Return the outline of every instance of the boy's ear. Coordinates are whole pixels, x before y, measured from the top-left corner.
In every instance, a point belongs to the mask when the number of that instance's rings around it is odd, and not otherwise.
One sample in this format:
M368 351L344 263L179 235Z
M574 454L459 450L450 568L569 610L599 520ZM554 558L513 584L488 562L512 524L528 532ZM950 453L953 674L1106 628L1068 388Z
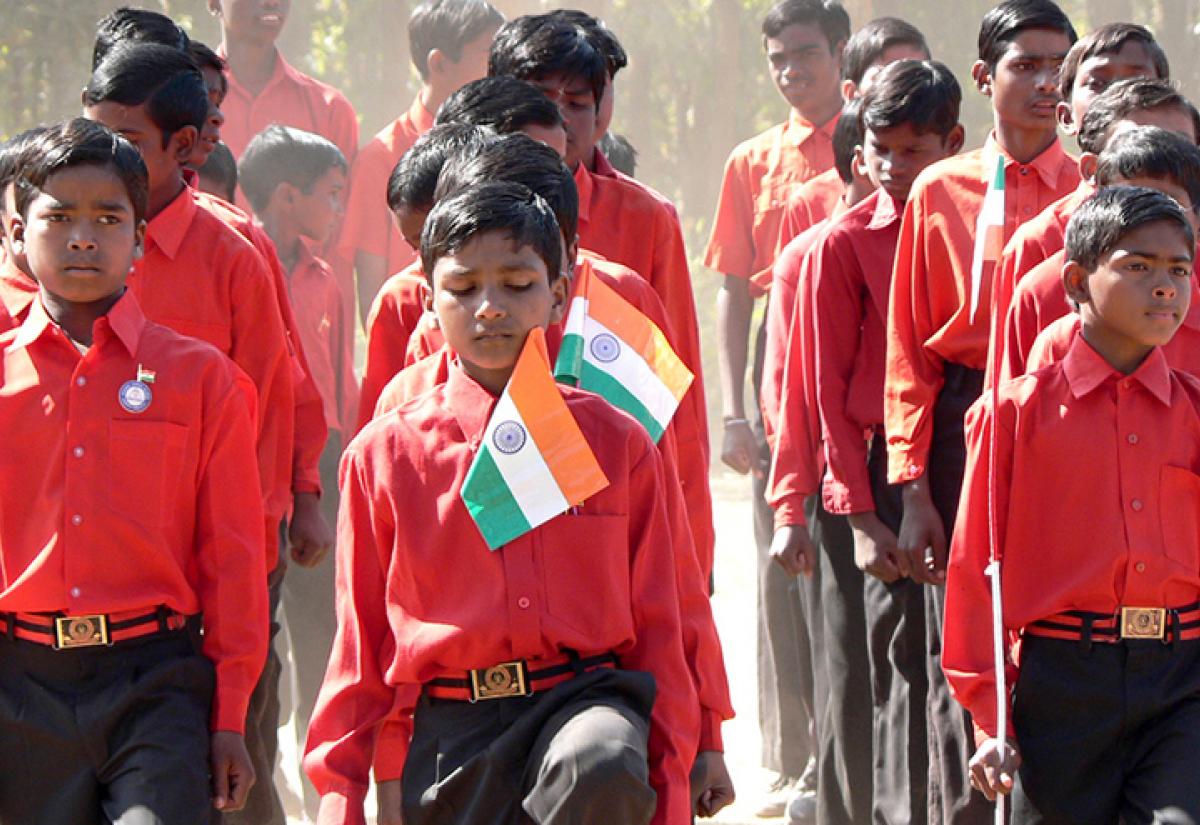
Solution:
M1094 177L1098 167L1098 155L1091 152L1084 152L1078 160L1080 175L1083 180L1090 182L1094 182Z
M433 300L433 293L432 288L427 278L420 285L421 304L426 312L434 313ZM436 318L436 314L433 316Z
M7 225L7 236L8 242L14 255L25 255L24 237L25 225L24 218L19 212L15 212L10 216L6 217L5 221Z
M1065 261L1061 276L1064 289L1068 298L1073 305L1077 306L1090 302L1087 277L1089 273L1076 261Z
M552 300L550 323L559 323L563 319L566 310L570 280L569 272L563 272L550 284Z
M860 177L867 177L869 173L869 169L865 159L865 155L862 144L855 146L853 155L852 170L855 176Z
M221 16L221 11L220 0L207 0L207 9L212 16L219 17Z
M944 139L944 144L948 156L952 156L958 154L961 150L965 141L965 130L962 124L958 123Z
M441 74L444 72L446 63L449 59L447 55L440 49L434 48L428 54L427 59L428 75Z
M977 60L973 65L971 71L972 78L978 90L987 97L991 97L992 93L992 74L990 68L986 62L982 60Z
M170 155L178 162L181 167L186 166L191 159L199 138L199 130L193 126L185 126L176 131L169 140L167 149Z
M846 79L841 81L840 89L842 98L845 103L858 97L859 93L858 85L852 80Z
M147 223L144 219L139 221L135 229L135 242L133 260L135 261L141 258L144 253L144 242Z
M1056 106L1056 119L1060 128L1066 135L1073 136L1077 134L1079 125L1074 123L1072 108L1068 101L1060 101Z

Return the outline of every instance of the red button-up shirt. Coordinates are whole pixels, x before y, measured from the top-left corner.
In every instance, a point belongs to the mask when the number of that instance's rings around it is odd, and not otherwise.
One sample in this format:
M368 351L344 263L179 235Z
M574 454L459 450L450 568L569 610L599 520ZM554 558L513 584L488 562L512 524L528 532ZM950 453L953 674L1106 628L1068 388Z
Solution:
M967 414L968 457L961 505L951 548L946 589L943 666L953 692L983 732L996 735L995 673L993 668L991 591L984 570L989 560L989 504L994 510L1002 567L1004 623L1013 634L1033 622L1070 610L1114 614L1120 606L1179 607L1200 599L1200 381L1169 368L1161 350L1155 349L1131 376L1120 375L1079 336L1063 361L999 387L999 405L993 410L989 392ZM996 427L995 488L989 489L991 428ZM1015 665L1009 674L1011 685L1017 674Z
M830 168L794 189L786 202L780 222L778 242L775 256L777 259L788 243L808 228L832 215L845 190L845 186L836 168Z
M1002 334L997 343L1002 347L998 359L1000 381L1029 372L1026 364L1038 335L1053 322L1071 311L1061 279L1066 253L1061 248L1046 259L1029 270L1016 286L1008 309Z
M823 487L824 508L830 513L849 514L875 510L867 466L868 444L864 434L883 424L884 369L886 357L886 320L893 261L900 228L900 212L894 199L880 189L834 221L812 252L812 268L815 275L814 298L817 398L828 470Z
M268 267L247 240L207 210L198 207L195 193L186 186L177 198L147 224L144 255L136 261L128 285L149 319L214 345L245 371L258 390L258 464L267 518L278 523L290 504L293 442L293 381L284 330Z
M6 253L0 263L0 303L3 307L6 329L16 326L23 322L38 294L38 284L19 269L10 257Z
M419 261L414 261L405 268L388 278L374 300L366 323L367 343L356 429L360 429L372 419L380 395L387 383L405 367L410 338L424 313L425 278Z
M150 611L161 605L183 614L203 613L203 652L215 663L217 684L212 715L212 729L242 732L250 696L265 660L267 641L266 566L250 416L228 360L211 347L145 320L135 298L127 292L93 328L94 343L83 355L35 300L23 325L2 335L3 373L0 377L0 426L8 435L0 443L0 612L65 612L70 615ZM140 412L130 412L120 404L120 389L146 369L153 373L150 405Z
M323 797L320 822L361 823L373 756L378 781L400 777L412 729L411 712L422 683L514 658L547 659L565 649L617 652L623 667L651 672L658 683L650 736L650 781L659 796L655 823L690 823L688 775L697 740L696 698L684 659L661 458L641 426L592 394L566 388L560 390L585 436L610 483L570 514L561 515L491 553L459 496L496 398L453 366L446 383L367 426L348 447L341 468L342 509L338 541L339 628L326 677L310 727L306 769Z
M932 411L942 386L946 361L981 370L986 369L991 317L992 279L984 273L976 316L971 321L971 273L976 224L1000 147L991 135L982 149L932 164L917 177L906 205L898 244L889 306L885 406L890 482L903 484L925 474L932 431ZM1028 165L1005 157L1005 241L1018 226L1076 188L1079 182L1078 163L1064 152L1058 139Z

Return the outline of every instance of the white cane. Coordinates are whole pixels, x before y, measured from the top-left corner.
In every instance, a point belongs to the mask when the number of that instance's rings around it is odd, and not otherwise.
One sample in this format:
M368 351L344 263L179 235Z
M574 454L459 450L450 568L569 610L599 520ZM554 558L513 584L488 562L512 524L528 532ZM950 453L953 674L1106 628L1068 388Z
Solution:
M1003 762L1007 747L1007 696L1005 662L1005 636L1003 622L1001 579L1001 567L999 559L994 558L985 570L991 581L994 660L997 705L996 722L996 735L1000 743L1001 762ZM996 794L994 821L995 825L1005 825L1005 794Z

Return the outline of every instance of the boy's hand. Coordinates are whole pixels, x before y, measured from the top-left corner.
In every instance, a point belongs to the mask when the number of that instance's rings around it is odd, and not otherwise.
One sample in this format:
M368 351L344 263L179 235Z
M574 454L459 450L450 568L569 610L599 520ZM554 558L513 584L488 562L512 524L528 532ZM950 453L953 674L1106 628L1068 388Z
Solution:
M314 493L298 492L294 495L293 513L289 526L289 538L291 558L302 567L309 568L316 566L326 557L334 543L334 533L320 509L318 496Z
M723 753L716 751L702 751L697 754L690 776L692 806L695 814L702 817L711 817L735 800L735 791L726 767Z
M897 543L898 551L907 555L910 574L914 581L927 584L939 585L944 583L947 560L947 542L941 518L931 500L926 477L905 483L903 490L903 517Z
M890 583L910 575L908 555L897 551L897 536L881 522L874 511L850 514L848 519L853 535L856 566L861 570L885 583Z
M1009 794L1013 789L1015 773L1021 764L1021 758L1016 744L1010 740L1006 742L993 737L983 742L969 761L970 779L972 786L982 792L988 800L995 800L997 794Z
M745 475L754 470L757 476L761 471L756 467L756 457L760 450L747 419L735 419L726 422L723 429L722 452L722 462L739 474Z
M800 574L811 575L815 556L813 545L806 527L799 525L785 525L775 531L769 552L772 559L784 569L787 574L794 577Z
M240 810L245 804L249 791L256 779L254 770L242 734L227 731L217 731L212 734L210 746L210 763L213 786L213 804L216 809L225 812Z
M401 785L401 779L377 782L376 786L378 809L377 825L403 825Z

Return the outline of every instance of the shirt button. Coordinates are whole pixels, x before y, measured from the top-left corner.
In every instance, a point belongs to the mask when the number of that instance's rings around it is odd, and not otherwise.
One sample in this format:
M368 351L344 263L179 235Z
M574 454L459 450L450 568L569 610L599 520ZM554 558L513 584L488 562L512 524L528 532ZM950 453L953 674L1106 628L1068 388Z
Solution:
M85 453L84 447L80 446L76 446L73 450L73 455L77 458L82 458Z
M1018 173L1022 176L1026 176L1030 173L1030 169L1027 167L1022 167Z
M82 387L86 386L87 382L87 378L83 376L79 376L76 380L77 386Z
M70 596L73 598L79 598L82 594L82 590L77 586L70 589Z
M1144 562L1138 562L1135 566L1136 572L1141 573L1145 572L1146 566Z
M1133 499L1131 502L1131 508L1136 512L1142 511L1143 507L1143 502L1139 499Z
M529 609L531 602L528 597L520 597L517 601L519 608L523 609Z
M82 525L83 517L79 514L75 514L71 516L71 523L76 526Z
M1132 433L1127 436L1127 440L1130 445L1135 445L1139 442L1139 438L1137 434Z

